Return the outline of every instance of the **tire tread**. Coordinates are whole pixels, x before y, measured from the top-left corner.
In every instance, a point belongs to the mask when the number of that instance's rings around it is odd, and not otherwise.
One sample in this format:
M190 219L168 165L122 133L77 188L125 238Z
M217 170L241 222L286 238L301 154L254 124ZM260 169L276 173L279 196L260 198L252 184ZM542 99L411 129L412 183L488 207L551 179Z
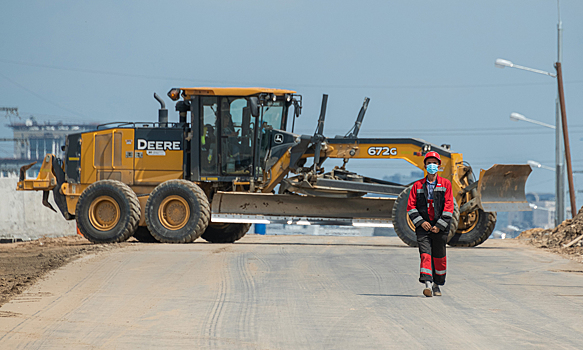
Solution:
M449 245L455 247L473 247L477 246L481 244L489 238L495 227L497 219L497 212L482 212L482 213L488 216L487 221L482 229L481 234L474 239L467 241L460 241L459 239L448 242ZM466 234L462 234L461 237L462 237ZM475 229L479 229L477 226Z
M140 218L141 213L139 201L134 191L126 184L116 180L101 180L92 184L84 190L79 199L76 208L76 219L78 220L77 225L79 226L80 217L79 216L81 208L84 205L87 198L89 196L100 187L105 186L110 186L120 191L127 199L129 203L129 220L121 234L117 235L115 238L108 240L99 239L87 233L82 234L85 238L94 243L117 243L125 241L133 235L137 228Z
M188 243L192 242L201 236L204 232L210 220L210 207L208 199L205 193L197 184L187 180L179 179L175 180L168 180L157 186L151 194L146 204L146 214L152 199L157 192L164 190L168 187L186 187L193 192L200 206L200 217L194 230L188 235L186 235L177 240L175 239L169 239L156 234L155 230L151 229L152 225L148 213L145 217L146 222L152 236L160 242L165 243Z
M238 240L245 236L252 224L230 224L224 229L219 229L209 225L205 231L201 237L211 243L233 243Z

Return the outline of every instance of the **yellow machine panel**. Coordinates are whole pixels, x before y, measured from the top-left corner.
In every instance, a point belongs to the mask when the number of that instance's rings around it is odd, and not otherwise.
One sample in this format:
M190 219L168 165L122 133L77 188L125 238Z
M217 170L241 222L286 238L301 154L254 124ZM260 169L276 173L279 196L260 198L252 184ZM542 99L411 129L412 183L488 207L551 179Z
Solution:
M377 143L379 144L370 143L362 144L354 143L346 144L333 144L325 151L321 155L329 158L360 159L403 159L425 172L423 151L420 147L412 143L407 144ZM461 165L462 155L457 153L451 153L451 158L442 155L439 175L443 177L451 180L456 167Z
M81 163L81 183L86 184L105 179L117 180L130 185L133 184L134 172L134 129L111 129L82 134Z
M198 87L196 88L181 88L184 97L187 98L194 95L206 95L229 96L250 96L265 93L273 94L277 96L281 96L285 94L293 94L297 91L283 89L263 88L258 87L248 88L225 88L203 87Z

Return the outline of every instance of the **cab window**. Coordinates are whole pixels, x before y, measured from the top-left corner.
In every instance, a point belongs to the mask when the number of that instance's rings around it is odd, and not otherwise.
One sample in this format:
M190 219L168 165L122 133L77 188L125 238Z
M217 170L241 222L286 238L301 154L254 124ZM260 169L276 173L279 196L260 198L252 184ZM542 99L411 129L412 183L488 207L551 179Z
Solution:
M263 122L262 126L267 128L274 129L284 129L283 123L284 117L285 102L283 101L270 102L267 105L263 107Z

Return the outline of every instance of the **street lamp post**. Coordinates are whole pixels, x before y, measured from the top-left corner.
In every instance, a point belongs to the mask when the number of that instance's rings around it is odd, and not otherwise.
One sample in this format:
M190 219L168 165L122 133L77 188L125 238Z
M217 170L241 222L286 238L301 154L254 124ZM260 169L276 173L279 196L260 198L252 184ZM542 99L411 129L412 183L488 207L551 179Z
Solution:
M563 155L561 147L561 137L562 133L561 120L562 119L560 101L558 90L555 102L555 126L555 144L556 174L556 213L555 222L557 226L565 220L564 193L564 178L565 180L563 161ZM558 13L557 32L557 63L560 65L562 61L562 22L560 16L560 1L557 0ZM502 68L506 66L513 67L512 62L504 60L498 61L496 61L496 66ZM533 70L526 67L514 66L514 68L522 69L544 74L551 76L556 76L547 72L537 70ZM506 63L510 63L510 65L504 64Z
M564 182L565 176L563 162L563 154L561 146L562 136L561 118L559 96L557 91L557 96L555 100L555 122L556 128L555 132L556 170L556 192L560 194L560 203L556 197L556 220L557 218L556 227L565 220ZM557 34L557 62L562 63L562 22L560 16L560 1L557 0L558 11Z
M556 164L557 170L556 183L556 202L557 210L556 225L559 225L564 219L564 197L562 169L562 165L560 159L560 133L558 133L562 125L566 159L567 165L571 208L572 216L577 211L571 165L569 140L564 98L564 94L561 62L556 62L555 67L558 73L555 74L540 70L517 65L508 60L502 59L497 59L495 63L496 67L501 68L510 67L533 72L557 78L558 86L558 100L561 117L559 120L557 112L557 118L555 130L557 131L556 138ZM549 124L533 121L517 113L512 113L510 119L517 120L522 120L532 122L545 126L550 126Z

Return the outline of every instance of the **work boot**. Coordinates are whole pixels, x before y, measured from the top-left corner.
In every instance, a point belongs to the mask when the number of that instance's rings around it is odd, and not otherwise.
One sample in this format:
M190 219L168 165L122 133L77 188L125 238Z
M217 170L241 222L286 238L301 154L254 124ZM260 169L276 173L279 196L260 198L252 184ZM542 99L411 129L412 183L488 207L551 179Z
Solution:
M432 297L432 282L426 281L425 284L425 289L423 290L423 294L427 297Z
M433 285L432 292L433 290L433 295L436 296L441 296L442 294L440 290L439 285L438 286L435 282Z

